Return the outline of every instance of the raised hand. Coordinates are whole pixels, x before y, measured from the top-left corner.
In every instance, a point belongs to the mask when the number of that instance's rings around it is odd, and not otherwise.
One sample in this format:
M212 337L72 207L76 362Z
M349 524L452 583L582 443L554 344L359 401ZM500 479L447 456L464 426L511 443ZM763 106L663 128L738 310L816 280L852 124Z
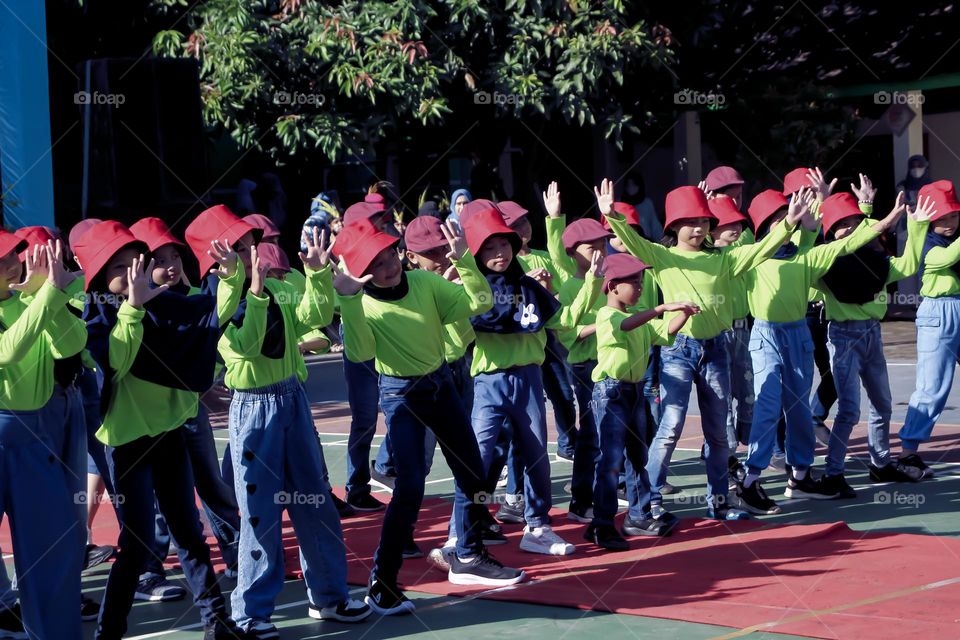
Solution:
M226 238L222 241L216 240L211 241L211 248L206 252L220 265L215 269L211 269L210 273L215 275L222 280L233 276L241 266L239 258Z
M859 175L860 184L859 188L851 182L851 190L861 203L873 204L877 190L873 185L870 179L865 174L861 173Z
M451 264L444 272L442 275L443 278L451 282L458 284L462 284L462 280L460 279L459 274L455 265Z
M811 182L812 188L818 200L823 201L828 197L834 188L838 180L835 177L831 182L827 183L822 171L818 167L808 171L807 177Z
M554 218L559 217L561 205L559 188L556 181L552 181L548 186L547 191L543 192L543 200L545 209L549 217Z
M702 180L698 183L698 187L705 195L707 199L711 199L717 196L715 193L707 188L706 182Z
M452 220L448 220L439 226L450 248L450 252L447 253L446 258L453 260L460 260L468 252L468 247L462 232Z
M41 287L45 279L47 279L49 270L48 263L48 251L46 246L36 244L31 250L27 252L25 263L25 269L22 282L10 284L9 289L18 291L23 295L32 295Z
M58 238L57 240L48 240L44 250L46 254L46 261L48 269L48 279L55 288L63 290L74 278L66 269L63 260L63 244Z
M788 207L788 212L786 218L787 225L795 225L800 223L810 210L813 198L813 194L810 188L806 187L801 187L798 191L791 195Z
M327 244L327 230L319 231L318 227L311 227L311 236L307 235L306 230L302 234L302 240L304 245L308 248L306 254L300 251L298 254L304 265L314 271L322 269L329 261L330 251L334 243Z
M127 281L128 285L127 302L130 306L138 309L170 287L166 284L150 289L151 275L156 262L152 259L144 267L144 257L141 253L136 259L135 257L127 271Z
M916 222L925 222L929 221L932 215L936 213L936 208L932 198L928 196L918 198L917 207L912 208L908 207L907 209L909 217ZM902 191L898 196L898 202L903 196Z
M249 292L256 296L262 296L267 270L267 264L261 261L256 245L250 247L251 271L251 282Z
M599 251L594 251L591 257L591 264L588 273L597 278L603 278L605 272L604 269L604 265L605 261L603 252Z
M601 183L599 190L594 186L594 191L600 213L604 215L609 214L612 210L614 198L613 182L609 179L604 179Z
M342 257L341 257L338 265L332 265L333 279L333 285L336 292L342 296L352 296L359 292L365 284L373 278L372 274L368 274L359 278L355 277L350 271Z
M903 202L905 194L901 191L898 195L894 205L889 214L883 219L873 224L872 228L879 233L883 233L892 228L897 222L908 206ZM927 206L931 206L930 202L926 202Z

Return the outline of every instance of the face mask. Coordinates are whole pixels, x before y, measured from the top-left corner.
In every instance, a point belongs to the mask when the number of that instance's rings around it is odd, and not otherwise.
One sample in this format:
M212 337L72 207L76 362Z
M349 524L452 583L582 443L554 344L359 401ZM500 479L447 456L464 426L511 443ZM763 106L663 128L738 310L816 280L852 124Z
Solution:
M914 168L910 170L911 177L918 178L922 178L926 170L925 168Z

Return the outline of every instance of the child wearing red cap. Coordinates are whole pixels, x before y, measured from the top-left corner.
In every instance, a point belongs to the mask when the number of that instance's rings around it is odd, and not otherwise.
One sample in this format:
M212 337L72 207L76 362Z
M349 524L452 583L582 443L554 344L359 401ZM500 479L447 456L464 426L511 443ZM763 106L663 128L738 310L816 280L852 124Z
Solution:
M333 281L343 320L345 356L356 363L374 359L380 376L380 402L391 438L397 475L392 498L385 512L380 542L375 555L366 602L379 614L392 615L412 612L415 608L396 584L405 542L411 537L424 492L424 441L426 428L433 432L456 480L455 509L458 513L457 552L451 556L448 579L455 584L509 585L521 581L525 575L516 569L505 568L486 552L479 528L485 503L477 498L484 491L482 458L445 358L443 325L489 310L493 303L490 288L477 270L475 261L452 222L441 228L451 249L448 255L462 282L462 287L426 270L403 272L395 246L397 240L364 221L345 226L334 248L341 262Z
M628 513L623 526L623 535L668 536L676 522L663 517L654 518L650 510L650 482L646 470L647 457L645 400L642 380L646 373L648 355L653 344L669 345L688 317L700 310L690 302L662 304L650 310L630 312L639 302L643 285L643 271L649 267L631 255L620 253L606 258L603 289L607 296L607 304L596 313L597 364L592 373L594 410L599 440L599 460L596 464L596 484L593 490L593 517L585 532L585 538L599 547L610 550L626 550L630 546L613 525L617 509L617 486L621 468L625 467ZM676 312L669 322L655 319L666 312Z
M755 318L749 347L753 365L755 402L745 480L738 486L737 497L744 508L758 514L778 513L781 508L763 491L759 481L760 474L770 463L778 423L784 413L786 420L786 462L791 468L785 492L786 497L828 498L809 473L814 453L814 438L809 398L813 379L813 346L805 316L810 286L827 272L838 257L859 249L896 221L904 208L898 204L885 219L872 225L863 224L842 241L801 249L788 240L782 241L773 258L759 265L748 273L748 297L751 313ZM778 191L768 190L757 195L748 208L758 240L769 240L771 226L798 214L811 218L810 207L815 196L802 187L789 201Z
M65 290L70 277L63 265L61 243L45 243L28 254L26 278L21 282L20 254L28 243L7 231L0 231L0 427L0 445L3 451L2 481L5 488L0 513L15 514L10 522L21 604L18 608L9 590L3 596L5 630L39 638L62 638L78 640L82 637L79 611L81 556L83 546L82 521L78 521L77 498L66 466L50 453L62 451L66 418L62 410L57 416L48 408L56 386L55 362L79 354L86 339L82 321L66 309L69 298ZM9 618L19 618L23 625L9 624Z
M922 300L917 311L917 358L916 388L910 399L904 424L899 433L902 451L898 462L920 470L924 478L932 477L935 473L921 458L918 452L920 444L929 440L933 427L943 410L953 382L956 355L960 350L960 333L956 329L960 324L960 246L957 230L960 226L960 205L953 182L942 180L922 186L919 195L931 199L935 210L922 249L919 270Z
M494 309L471 319L477 335L472 372L475 378L475 400L472 421L486 469L490 468L496 446L504 428L512 433L512 440L525 467L525 527L520 550L551 555L570 555L575 548L561 539L550 527L551 490L549 461L546 456L546 422L540 366L543 362L547 329L573 329L593 304L601 283L596 276L602 262L602 253L596 253L583 287L570 307L562 307L542 285L525 274L515 256L521 245L520 237L504 224L501 212L492 203L468 216L461 216L471 250L477 254L479 267L493 289Z
M662 489L666 483L670 460L683 427L692 386L696 384L706 448L708 518L743 519L748 515L728 504L728 452L726 432L727 405L730 392L729 367L726 333L732 325L732 307L729 302L733 280L768 258L791 235L801 212L794 212L785 224L778 224L764 241L756 244L720 250L704 248L704 241L716 220L701 189L691 186L680 187L667 194L665 234L674 246L669 247L644 240L612 210L613 184L606 179L596 193L601 213L607 216L615 233L622 238L632 254L655 268L654 275L666 300L692 300L703 311L685 324L672 346L661 349L661 420L651 447L647 470L652 482L653 513L656 518L662 511Z
M868 425L869 470L871 479L877 482L907 482L921 480L922 470L890 459L889 428L892 411L892 400L879 322L887 311L886 286L913 274L917 270L934 202L924 197L915 211L908 211L908 238L903 256L890 258L877 239L852 253L838 258L817 284L824 294L832 370L838 398L838 411L829 440L824 474L817 481L822 494L851 499L857 495L844 479L844 462L850 435L860 416L861 381L870 403L870 418ZM821 208L824 238L828 243L841 241L856 229L864 218L856 198L847 192L827 197Z

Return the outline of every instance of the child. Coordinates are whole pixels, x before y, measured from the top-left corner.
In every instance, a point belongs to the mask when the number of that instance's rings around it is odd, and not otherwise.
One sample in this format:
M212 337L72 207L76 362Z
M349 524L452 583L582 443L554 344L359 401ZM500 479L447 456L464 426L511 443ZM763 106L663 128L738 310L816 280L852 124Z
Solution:
M743 187L744 181L741 175L735 168L728 166L718 166L710 171L702 184L705 191L713 196L726 196L732 199L735 207L738 211L743 207Z
M650 347L655 341L666 347L688 318L700 310L691 303L660 304L656 308L631 314L628 309L638 304L643 286L643 271L649 267L631 255L621 253L608 257L605 263L604 291L607 295L607 305L597 312L596 323L598 363L593 372L593 408L599 436L600 459L597 465L593 502L594 517L587 527L584 538L603 549L624 551L630 547L613 525L617 509L617 486L623 456L626 449L626 481L629 510L623 526L625 536L640 532L644 535L667 536L672 527L661 519L655 519L649 509L651 487L646 470L647 447L644 438L646 430L642 379L646 372ZM680 312L668 322L654 319L665 312Z
M784 224L774 227L769 238L757 244L721 250L704 248L704 240L716 221L701 190L692 186L679 187L668 193L666 200L665 237L676 246L668 247L644 240L612 210L613 184L606 179L596 193L601 212L609 218L611 226L633 255L655 267L654 275L665 299L681 300L692 299L702 312L686 323L672 346L661 349L661 420L651 448L647 469L652 485L652 510L655 518L662 512L662 488L666 483L670 460L683 427L692 386L696 384L703 432L706 443L707 499L707 517L724 520L746 518L747 514L728 505L728 453L726 431L727 406L730 388L726 333L732 325L733 313L729 300L733 279L769 258L791 233L800 216L797 212ZM663 512L672 522L676 517Z
M444 355L443 326L491 308L490 289L477 271L473 258L453 224L441 227L451 250L448 255L463 282L462 287L426 270L402 271L395 238L378 230L366 220L345 226L334 247L341 261L334 282L343 320L346 357L357 363L374 359L380 376L380 403L386 416L397 474L393 496L385 512L380 542L376 552L366 602L377 612L387 616L412 612L415 608L396 584L404 543L411 538L424 492L424 444L426 428L432 430L457 482L454 508L459 512L456 553L451 558L448 579L456 584L512 585L524 579L524 572L504 567L486 552L477 524L485 507L478 497L484 490L482 460Z
M766 495L759 483L760 474L770 463L777 426L782 414L786 414L786 463L792 467L785 492L786 497L827 498L808 472L813 461L814 439L809 398L812 385L813 345L805 318L809 286L828 271L835 259L863 246L896 221L903 208L899 203L886 219L871 225L863 224L842 241L801 250L786 238L773 258L748 273L748 296L751 313L755 318L749 347L753 366L755 399L746 476L736 493L742 507L758 514L779 513L780 507ZM802 187L789 201L779 191L767 190L755 197L748 210L758 239L762 243L769 238L771 226L798 214L809 219L812 194Z
M857 496L844 477L844 463L849 437L860 416L861 380L870 403L870 419L868 425L869 467L871 479L878 482L919 481L923 475L919 469L890 460L889 425L892 412L891 394L879 322L887 311L885 286L913 274L919 263L933 202L926 197L915 211L909 211L908 231L909 235L902 257L889 258L877 239L849 255L839 257L820 280L819 287L824 291L831 361L838 398L838 410L829 441L825 472L818 481L822 494L852 499ZM823 232L827 243L841 241L856 229L865 218L855 198L846 192L827 197L821 208Z
M77 516L77 498L69 487L66 468L53 453L57 446L53 435L64 430L65 424L50 424L51 412L44 409L51 399L55 385L54 362L80 353L86 340L82 321L67 310L68 295L64 292L70 277L63 267L59 243L38 247L30 258L37 267L22 284L19 254L28 243L9 232L0 231L0 410L0 435L3 493L0 497L0 511L9 515L21 603L19 610L4 593L4 617L22 616L22 627L31 637L76 640L82 638L79 607L83 541L83 527ZM32 297L28 305L17 290Z
M956 242L960 208L953 183L942 179L920 188L920 196L931 199L935 211L930 218L930 226L924 241L919 268L922 300L917 312L917 349L918 355L915 391L911 396L904 425L899 432L902 450L898 462L919 470L924 478L933 477L934 472L918 455L919 444L927 441L944 407L953 382L954 368L960 348L960 333L956 329L960 315L960 242Z

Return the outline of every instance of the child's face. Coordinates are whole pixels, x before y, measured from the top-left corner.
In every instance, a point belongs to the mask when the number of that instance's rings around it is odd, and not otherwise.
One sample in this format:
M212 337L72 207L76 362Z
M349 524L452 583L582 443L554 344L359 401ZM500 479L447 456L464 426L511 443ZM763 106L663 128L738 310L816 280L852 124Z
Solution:
M573 256L577 264L578 268L585 270L589 269L591 265L592 257L596 251L600 251L604 256L606 253L606 239L602 238L588 243L581 243L575 246Z
M331 232L335 235L339 233L342 230L343 224L341 219L338 218L333 220L330 224L331 228Z
M495 272L505 272L513 260L514 254L512 246L508 239L502 235L492 235L483 244L478 252L477 259L489 270Z
M447 255L449 252L449 247L439 247L419 253L407 250L406 255L408 262L423 270L432 272L442 276L449 267L451 263Z
M135 258L139 257L139 252L135 249L128 247L122 249L115 254L107 264L103 272L109 292L118 295L127 295L129 283L127 276L127 272Z
M953 236L958 227L958 222L960 222L960 212L952 212L934 222L930 225L935 233L942 236Z
M847 236L857 228L864 217L862 216L853 216L842 219L835 224L832 230L835 239L840 240Z
M381 251L364 273L373 275L372 282L375 286L382 288L388 288L396 286L400 283L402 274L402 267L399 255L395 248L392 246Z
M643 291L643 281L642 274L637 275L627 279L615 281L610 288L608 294L608 301L612 299L628 307L636 305Z
M454 210L457 215L459 215L464 207L468 200L466 196L460 194L454 204Z
M159 247L153 254L155 265L151 275L153 283L156 285L168 284L172 285L180 282L183 272L181 256L175 245L170 244Z
M703 242L708 232L709 234L710 219L705 217L684 220L672 226L679 242L689 245L699 247Z
M714 229L711 233L715 246L721 247L730 245L738 240L742 232L743 226L741 222L735 222L728 224L719 226Z
M781 208L770 217L767 226L768 232L773 229L774 226L785 219L787 214L787 208ZM783 245L787 245L791 242L791 238L789 237L784 241Z
M7 293L10 284L17 283L21 280L22 266L16 251L10 251L7 255L0 258L0 292Z
M526 247L532 237L532 228L530 223L526 216L524 216L515 222L511 227L520 237L523 243L523 246Z
M718 191L732 198L738 209L740 209L742 205L742 194L743 192L742 185L731 185Z
M244 267L247 279L250 279L251 269L251 256L250 249L255 245L253 232L248 232L241 236L234 245L234 249L237 254L240 261Z

